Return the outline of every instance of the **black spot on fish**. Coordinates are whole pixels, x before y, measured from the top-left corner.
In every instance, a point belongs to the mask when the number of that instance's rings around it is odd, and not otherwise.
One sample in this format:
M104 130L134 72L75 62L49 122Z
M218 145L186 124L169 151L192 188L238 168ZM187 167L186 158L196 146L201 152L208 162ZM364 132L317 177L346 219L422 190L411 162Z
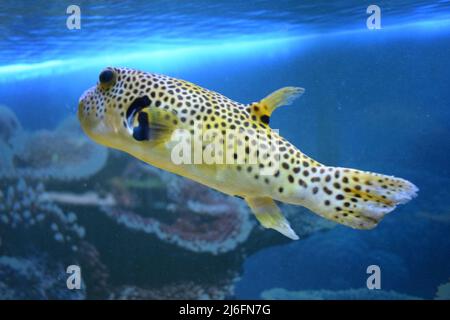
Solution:
M138 113L143 109L146 107L150 106L151 101L150 100L147 95L142 97L136 98L131 104L127 110L126 114L126 118L128 119L134 114Z
M270 120L270 117L267 115L262 115L260 118L261 122L263 122L265 124L269 124Z
M143 112L140 112L138 116L138 121L139 125L137 127L133 128L133 138L139 141L149 140L149 126L148 117L147 113Z

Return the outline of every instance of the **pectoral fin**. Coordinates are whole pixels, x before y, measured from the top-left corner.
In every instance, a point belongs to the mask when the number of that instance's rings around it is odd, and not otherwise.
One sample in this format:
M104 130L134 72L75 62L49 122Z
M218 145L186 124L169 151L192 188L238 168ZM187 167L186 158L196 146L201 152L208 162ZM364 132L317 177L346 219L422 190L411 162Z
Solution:
M246 198L246 201L260 223L266 228L270 228L274 229L293 240L297 240L299 239L298 235L294 232L289 223L281 213L280 210L274 201L274 200L269 197L254 197L250 198Z
M170 138L172 133L177 127L178 120L177 116L168 111L150 107L148 107L140 110L135 117L132 124L132 134L134 139L138 141L147 141L158 144L167 142Z

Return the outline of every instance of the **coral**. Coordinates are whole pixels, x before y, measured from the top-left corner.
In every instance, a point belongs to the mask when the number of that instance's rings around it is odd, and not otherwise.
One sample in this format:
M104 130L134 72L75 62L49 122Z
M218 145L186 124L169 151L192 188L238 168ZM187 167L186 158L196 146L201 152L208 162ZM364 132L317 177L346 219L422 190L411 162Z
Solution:
M31 228L35 229L37 228L45 230L45 234L51 236L54 241L65 245L73 251L77 251L77 242L84 237L85 231L83 227L77 224L77 217L75 213L65 213L58 207L50 202L41 200L41 195L44 191L44 187L42 183L35 186L28 185L25 180L21 178L17 181L15 185L11 183L6 187L0 188L0 228L2 236L6 235L11 230L14 234L16 229L23 229L25 233Z
M20 132L22 128L20 123L16 116L12 110L4 106L0 105L0 141L8 143L11 138Z
M0 188L0 217L1 253L3 257L11 256L19 262L23 261L25 266L29 256L39 251L43 257L37 262L33 260L31 264L48 264L53 261L64 266L71 264L78 264L86 271L87 279L86 283L89 287L86 292L94 297L101 297L107 285L108 272L106 268L100 261L98 251L85 240L85 229L78 222L77 214L71 212L67 213L51 201L43 199L42 195L46 193L42 183L28 182L22 178L17 179L3 179ZM17 279L10 281L22 281L31 285L35 278L29 278L22 274L17 274ZM65 286L65 280L59 279ZM63 295L55 298L67 298ZM52 281L48 280L49 286ZM20 263L15 265L19 267ZM56 271L53 276L57 275Z
M115 289L112 293L109 298L115 300L200 300L223 299L227 298L232 294L233 288L232 284L228 284L221 286L217 284L213 286L205 286L199 285L193 282L183 282L181 283L169 284L162 287L147 289L134 286L123 286Z
M10 172L13 168L13 153L12 148L10 142L11 138L17 135L21 130L21 126L15 114L8 108L0 105L0 172Z
M42 179L46 178L50 178L62 180L69 180L89 177L102 169L106 162L107 156L107 149L97 145L90 141L83 135L72 128L60 127L54 131L42 130L35 132L26 134L12 140L13 144L13 163L18 175Z
M78 254L72 259L78 263L82 267L83 277L86 283L87 298L95 299L106 298L110 288L109 280L110 277L108 268L100 259L100 254L95 246L86 241L82 241L79 245L79 249Z
M54 192L46 192L41 195L40 198L41 201L51 201L56 203L73 205L78 206L114 206L116 203L116 201L112 195L108 194L103 197L93 191L91 191L80 194L68 192L52 191Z
M46 179L71 180L89 177L101 170L106 162L108 153L107 149L92 142L83 134L78 124L74 118L67 118L56 130L41 130L33 132L24 132L13 112L9 108L0 107L0 177L24 177L38 179Z
M71 299L76 300L85 299L86 295L85 284L82 283L80 290L69 290L66 285L67 274L65 272L65 268L62 263L54 261L48 257L42 254L35 254L30 256L22 257L0 256L0 299L34 299Z
M148 169L139 164L131 163L124 171L123 176L129 180L131 175L138 175L140 179L149 180L163 180L166 188L162 193L166 200L162 202L156 197L149 197L143 194L142 197L136 197L136 191L133 184L114 186L113 192L120 206L104 206L103 210L107 215L128 228L150 234L165 242L171 243L188 250L196 252L208 252L214 254L219 254L231 251L247 239L254 226L248 211L240 200L220 194L210 189L188 180L156 169ZM138 207L145 207L145 211L141 215L136 211ZM145 203L135 203L139 200Z
M420 298L392 291L378 290L370 290L365 288L341 290L331 291L333 290L318 290L296 291L290 291L280 288L275 288L262 292L261 297L267 300L279 300L277 299L286 300L420 300Z
M435 299L438 300L450 300L450 278L448 283L442 284L438 287Z
M5 142L0 140L0 177L5 175L9 173L14 170L13 161L13 153L11 147Z

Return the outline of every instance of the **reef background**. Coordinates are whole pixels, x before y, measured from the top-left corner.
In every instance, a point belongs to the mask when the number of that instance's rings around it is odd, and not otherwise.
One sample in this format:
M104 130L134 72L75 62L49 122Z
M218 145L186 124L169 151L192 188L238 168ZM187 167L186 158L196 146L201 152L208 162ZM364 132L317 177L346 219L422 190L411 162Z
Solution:
M0 5L0 29L6 37L0 44L0 211L0 299L172 299L243 298L260 299L449 299L450 255L450 90L450 9L447 1L426 5L419 1L380 5L383 11L383 30L365 30L366 9L353 2L333 7L321 2L307 3L257 1L251 6L231 1L177 5L140 1L113 6L101 2L82 1L82 30L66 30L66 4L35 7L31 18L29 9L7 0ZM291 106L278 109L270 124L307 154L325 164L351 167L403 177L420 187L419 197L388 215L374 231L357 231L330 223L300 207L283 206L283 210L302 240L294 242L259 226L242 201L216 193L190 181L152 168L129 156L94 144L83 135L74 116L79 96L97 81L99 72L107 65L132 67L186 79L241 102L255 102L276 89L289 85L303 86L307 92ZM67 290L65 268L72 263L82 266L82 290ZM366 266L378 264L382 271L382 291L370 291L366 289Z

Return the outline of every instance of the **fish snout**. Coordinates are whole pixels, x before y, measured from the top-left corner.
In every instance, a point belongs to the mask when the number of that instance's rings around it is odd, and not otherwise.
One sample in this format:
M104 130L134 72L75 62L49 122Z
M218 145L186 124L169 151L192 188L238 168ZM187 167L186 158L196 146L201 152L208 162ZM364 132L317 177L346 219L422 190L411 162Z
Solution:
M77 114L80 121L83 116L87 116L88 112L91 108L89 105L89 101L90 101L94 100L90 98L92 96L94 87L87 90L83 92L83 93L80 97L78 103L78 107Z
M77 113L77 117L80 121L81 119L82 112L84 109L84 105L82 100L80 99L78 104Z
M92 95L95 88L96 87L91 87L93 88L90 88L84 91L82 95L81 95L79 99L79 103L81 103L85 101Z

